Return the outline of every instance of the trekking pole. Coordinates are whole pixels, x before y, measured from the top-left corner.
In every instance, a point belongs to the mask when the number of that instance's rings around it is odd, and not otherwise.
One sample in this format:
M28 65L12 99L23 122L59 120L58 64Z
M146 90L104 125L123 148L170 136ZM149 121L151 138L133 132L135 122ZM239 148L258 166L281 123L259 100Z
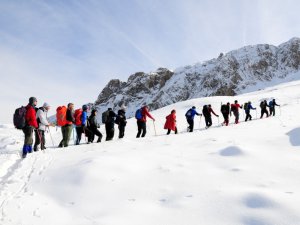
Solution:
M155 136L157 136L156 128L154 120L153 121L154 129L155 133Z
M73 125L72 126L72 130L73 136L74 146L76 144L75 135L74 129L75 129Z
M280 117L281 115L281 106L279 106L280 112ZM274 109L275 111L275 108Z
M54 149L55 149L55 145L53 140L51 132L49 126L48 129L52 143Z
M199 131L201 127L201 121L202 115L200 115L199 124Z
M36 130L36 131L38 135L40 141L40 145L43 146L43 144L40 132L39 133L39 129Z
M85 129L84 127L83 129L85 137L86 144L87 143L88 143L86 134Z

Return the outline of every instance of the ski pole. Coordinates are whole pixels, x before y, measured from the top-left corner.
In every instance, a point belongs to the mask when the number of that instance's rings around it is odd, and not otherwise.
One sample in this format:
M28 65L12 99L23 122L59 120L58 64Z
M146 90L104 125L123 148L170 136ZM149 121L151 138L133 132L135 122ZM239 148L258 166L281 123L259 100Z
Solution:
M200 115L199 124L199 131L201 127L201 121L202 115Z
M279 106L280 112L280 117L281 115L281 106ZM274 109L275 111L275 108Z
M83 126L83 131L85 136L85 140L87 144L88 143L86 134L85 129Z
M55 145L53 140L51 132L49 126L48 128L49 132L52 143L54 149L55 149Z
M39 133L39 129L36 130L36 131L38 135L40 141L40 145L43 146L43 144L40 132Z
M72 130L73 136L74 146L76 143L75 136L74 127L72 124Z
M155 136L157 136L156 128L154 120L153 121L154 129L155 133Z

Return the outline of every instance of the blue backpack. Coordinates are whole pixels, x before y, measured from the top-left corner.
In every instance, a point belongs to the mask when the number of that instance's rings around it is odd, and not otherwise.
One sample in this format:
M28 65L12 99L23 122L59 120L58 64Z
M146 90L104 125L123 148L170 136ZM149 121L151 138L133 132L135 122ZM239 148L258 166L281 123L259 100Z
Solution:
M142 109L138 109L135 114L135 118L138 120L141 120L143 117L142 113Z
M270 101L269 104L270 107L273 107L274 106L273 101Z

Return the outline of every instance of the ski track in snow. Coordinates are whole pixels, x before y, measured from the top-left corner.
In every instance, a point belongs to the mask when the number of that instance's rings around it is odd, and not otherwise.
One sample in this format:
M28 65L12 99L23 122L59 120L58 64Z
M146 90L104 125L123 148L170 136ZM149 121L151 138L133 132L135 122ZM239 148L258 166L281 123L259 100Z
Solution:
M22 133L9 126L0 126L0 210L1 214L0 224L6 225L95 224L150 225L154 224L179 225L185 224L264 225L300 225L300 219L298 215L300 194L300 183L298 179L299 173L300 120L294 113L300 111L300 82L293 82L265 90L227 98L231 101L237 98L242 103L250 99L258 108L258 103L261 99L276 96L277 102L283 106L277 109L277 116L261 120L256 118L255 111L252 111L253 120L235 125L231 123L229 127L223 127L218 124L217 118L213 117L213 127L205 129L203 119L196 118L194 133L187 133L183 114L192 105L202 105L208 102L225 102L226 97L214 97L191 100L162 108L153 112L157 125L158 135L154 136L153 124L150 120L147 125L148 133L145 139L135 139L136 125L135 120L130 120L126 129L125 139L88 145L72 146L65 149L51 148L51 138L46 134L48 147L46 151L29 154L25 160L20 159L23 137ZM179 135L166 135L162 128L165 117L173 108L177 109ZM60 131L51 130L56 144L61 138ZM218 114L219 103L214 103L213 107Z

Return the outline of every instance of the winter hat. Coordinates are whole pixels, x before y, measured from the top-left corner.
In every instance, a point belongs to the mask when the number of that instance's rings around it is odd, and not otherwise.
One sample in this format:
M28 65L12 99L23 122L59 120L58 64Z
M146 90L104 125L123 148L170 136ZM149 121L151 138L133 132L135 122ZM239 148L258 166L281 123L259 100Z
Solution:
M196 109L196 107L194 106L192 106L192 109Z
M44 108L50 107L50 105L49 104L45 102L43 105Z
M29 100L29 104L32 104L38 100L34 97L30 97Z
M82 111L83 109L84 111L88 109L87 105L83 105L82 107Z
M98 112L97 109L93 109L91 112L91 115L95 115L96 112Z

